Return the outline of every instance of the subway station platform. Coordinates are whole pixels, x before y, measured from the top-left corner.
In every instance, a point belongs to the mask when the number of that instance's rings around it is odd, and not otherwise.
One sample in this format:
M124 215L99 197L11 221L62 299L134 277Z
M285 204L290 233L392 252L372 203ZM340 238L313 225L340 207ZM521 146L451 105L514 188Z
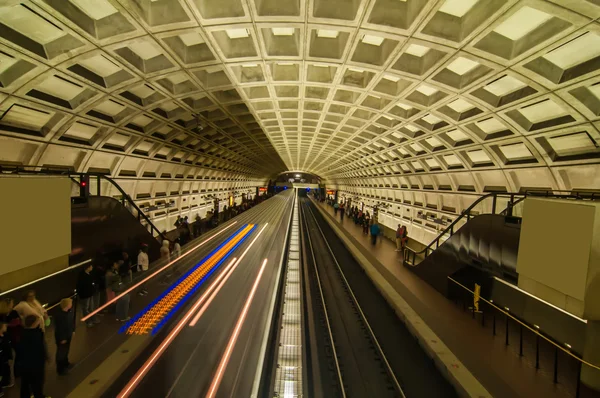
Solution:
M361 226L355 225L352 219L346 216L341 222L339 215L334 218L334 209L325 202L315 202L327 220L338 227L338 231L348 245L356 247L381 275L422 319L456 357L493 397L573 397L576 393L576 370L571 362L559 363L558 383L553 383L554 367L553 351L540 351L540 369L535 369L535 354L530 343L525 345L526 355L519 356L519 330L512 325L509 331L509 345L506 345L505 330L505 319L497 318L496 336L492 333L492 320L488 318L486 327L482 327L478 321L473 319L471 312L447 299L403 265L402 252L396 252L395 243L386 238L378 238L376 245L371 245L371 236L363 234Z

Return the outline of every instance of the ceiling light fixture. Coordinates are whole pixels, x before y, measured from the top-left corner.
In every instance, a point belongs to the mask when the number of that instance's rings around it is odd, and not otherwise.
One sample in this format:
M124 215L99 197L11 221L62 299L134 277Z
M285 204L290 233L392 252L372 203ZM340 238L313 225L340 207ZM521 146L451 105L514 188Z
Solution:
M249 37L249 33L248 29L244 28L240 28L236 29L227 29L226 32L227 36L231 39L245 38Z
M271 28L273 35L278 36L292 36L294 33L295 29L293 28L284 27L281 27L277 28Z
M324 38L337 38L339 34L339 31L333 30L322 29L318 29L317 32L317 37Z
M366 44L372 45L379 46L382 44L385 39L382 37L370 35L366 34L367 35L364 35L361 41Z

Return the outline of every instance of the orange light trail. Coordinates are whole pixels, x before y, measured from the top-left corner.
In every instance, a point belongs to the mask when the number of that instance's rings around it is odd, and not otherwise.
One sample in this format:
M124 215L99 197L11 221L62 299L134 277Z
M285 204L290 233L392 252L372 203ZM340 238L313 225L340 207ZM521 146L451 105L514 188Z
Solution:
M255 295L258 286L267 263L267 259L264 260L253 286L238 320L233 333L230 338L225 352L219 364L217 371L206 396L208 398L214 398L219 387L225 370L231 356L232 351L235 345L251 304Z
M169 334L157 349L153 353L119 394L117 398L128 398L133 391L150 370L155 363L163 354L193 315L205 302L215 288L233 265L237 266L262 233L268 224L267 222L258 233L240 257L239 260L235 258L231 261L222 273L212 283L203 294Z
M130 335L134 334L139 335L148 334L181 300L187 293L191 291L202 278L217 264L247 235L253 230L254 224L249 224L208 259L199 267L182 281L140 317L128 327L126 333Z
M210 241L237 223L235 220L234 222L192 248L188 251L177 258L151 274L139 282L127 289L123 292L96 309L81 319L84 322L96 314L109 306L117 301L124 296L137 288L168 268L173 264L178 261L182 259L197 249Z
M260 230L254 239L251 243L242 254L231 270L226 276L224 280L220 283L216 290L211 296L206 306L203 307L193 319L188 326L192 327L196 324L204 312L208 307L208 305L216 295L221 288L237 267L248 252L254 243L266 228L267 224ZM222 275L226 273L225 271Z

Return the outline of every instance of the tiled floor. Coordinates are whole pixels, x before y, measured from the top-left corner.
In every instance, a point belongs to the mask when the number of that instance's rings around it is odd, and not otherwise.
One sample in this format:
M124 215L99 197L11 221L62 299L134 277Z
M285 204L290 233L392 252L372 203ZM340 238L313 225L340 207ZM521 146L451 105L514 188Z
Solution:
M519 356L511 346L506 347L503 335L494 337L489 328L482 328L477 321L473 320L470 312L465 312L458 306L444 297L416 275L402 265L402 254L395 251L395 244L389 239L379 239L374 247L370 241L370 236L362 234L362 228L356 225L347 216L341 223L339 217L334 218L332 207L320 202L320 205L333 220L338 223L353 242L374 265L397 291L413 308L439 337L494 397L573 397L575 392L564 383L553 384L552 380L553 372L553 361L541 362L541 370L536 371L534 363Z

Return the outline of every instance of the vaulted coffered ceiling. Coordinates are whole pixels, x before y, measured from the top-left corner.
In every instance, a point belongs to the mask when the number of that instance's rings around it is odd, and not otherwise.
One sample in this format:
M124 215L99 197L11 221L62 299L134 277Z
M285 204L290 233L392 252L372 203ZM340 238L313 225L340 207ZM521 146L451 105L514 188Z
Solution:
M145 159L232 171L246 175L270 176L285 170L301 170L340 180L376 176L575 166L598 171L600 134L600 2L596 0L206 0L0 0L0 110L0 142L2 161L37 165L62 163L115 170L114 157ZM51 161L40 146L54 148Z

